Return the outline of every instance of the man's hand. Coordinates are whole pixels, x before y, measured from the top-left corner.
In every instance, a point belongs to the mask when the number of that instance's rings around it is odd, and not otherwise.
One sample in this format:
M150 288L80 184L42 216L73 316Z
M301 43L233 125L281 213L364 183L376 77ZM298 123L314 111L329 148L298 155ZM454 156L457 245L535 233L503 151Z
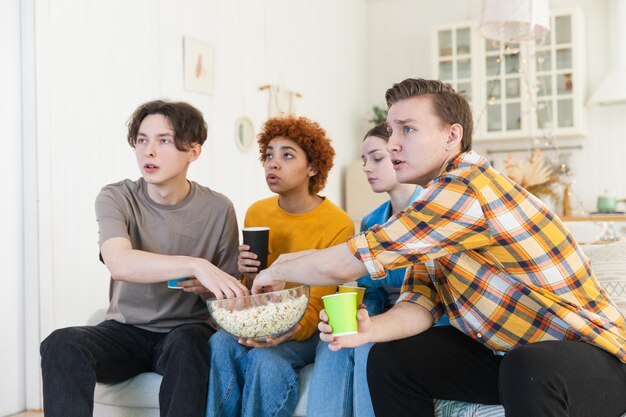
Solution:
M258 275L254 279L251 291L255 294L272 291L276 291L284 289L285 285L285 282L280 280L275 280L273 277L273 273L277 267L271 266L264 270L260 271Z
M202 259L199 259L195 266L195 277L204 287L214 294L217 299L239 297L250 294L248 290L239 280L224 272L206 260Z
M229 298L245 295L249 293L246 287L233 277L221 270L206 259L186 256L177 256L157 254L133 249L129 239L118 237L107 239L101 246L101 255L114 280L143 284L150 284L183 277L196 278L206 289L214 294L216 298ZM185 284L192 286L186 291L201 293L205 292L198 288L192 289L196 282Z
M238 339L238 343L242 344L242 345L254 348L264 348L276 346L289 340L300 330L301 326L299 323L294 328L285 334L276 338L269 337L263 342L258 341L251 338L242 338Z
M332 328L328 323L328 317L325 310L321 310L319 315L320 321L318 328L320 331L320 338L321 340L329 343L329 349L333 351L337 351L343 348L351 348L360 346L371 341L371 321L365 305L362 303L357 313L358 327L358 334L336 337L332 335Z
M194 278L189 279L176 283L178 287L181 287L183 291L195 293L196 295L203 296L207 296L212 293L206 288L202 285L200 281Z
M285 254L281 254L273 264L268 268L259 272L260 273L253 278L252 293L255 294L272 291L276 291L284 289L286 280L282 279L275 279L276 271L279 270L282 264L312 253L318 251L314 249L312 250L308 250Z

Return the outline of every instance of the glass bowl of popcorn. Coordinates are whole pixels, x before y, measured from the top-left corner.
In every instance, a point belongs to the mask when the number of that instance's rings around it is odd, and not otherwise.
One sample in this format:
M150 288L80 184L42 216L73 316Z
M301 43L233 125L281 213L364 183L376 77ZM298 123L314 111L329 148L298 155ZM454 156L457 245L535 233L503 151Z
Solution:
M296 287L265 293L227 299L210 299L206 301L213 323L236 338L251 338L262 342L269 337L278 337L288 332L300 321L306 310L308 305L310 290L308 285L301 285Z

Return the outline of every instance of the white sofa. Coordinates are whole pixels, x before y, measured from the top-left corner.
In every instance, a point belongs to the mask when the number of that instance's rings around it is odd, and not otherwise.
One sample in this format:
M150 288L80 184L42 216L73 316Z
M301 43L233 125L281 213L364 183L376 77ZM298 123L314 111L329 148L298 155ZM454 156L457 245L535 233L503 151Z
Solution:
M97 384L95 392L94 417L159 417L158 400L158 392L161 376L154 373L144 373L121 383L112 385ZM600 282L620 309L626 316L626 242L616 242L605 245L584 246L583 249L589 258L595 274ZM504 417L503 407L448 401L436 401L436 416L441 417ZM300 371L300 393L294 417L306 416L308 386L313 365L308 365ZM100 321L103 316L104 311L99 311L90 320L90 324L94 324Z

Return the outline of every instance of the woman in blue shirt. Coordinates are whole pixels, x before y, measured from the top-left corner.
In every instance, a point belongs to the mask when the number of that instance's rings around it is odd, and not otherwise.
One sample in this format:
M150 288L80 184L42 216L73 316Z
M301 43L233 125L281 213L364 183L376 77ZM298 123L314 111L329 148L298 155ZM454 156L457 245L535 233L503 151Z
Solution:
M328 349L327 343L319 341L307 399L308 406L307 417L325 417L330 416L343 417L374 417L368 388L366 372L367 356L372 344L368 344L354 349L345 348L335 352ZM363 170L373 191L377 193L387 192L390 199L364 217L361 223L361 232L378 224L383 224L394 214L403 210L417 198L423 188L412 184L402 184L397 182L390 156L386 149L388 138L386 124L379 124L366 133L362 143L362 152ZM368 275L362 277L357 280L358 285L366 288L363 302L366 306L370 316L382 313L394 304L399 295L406 269L389 270L385 279L374 280ZM442 324L442 320L448 322L444 316L437 325Z

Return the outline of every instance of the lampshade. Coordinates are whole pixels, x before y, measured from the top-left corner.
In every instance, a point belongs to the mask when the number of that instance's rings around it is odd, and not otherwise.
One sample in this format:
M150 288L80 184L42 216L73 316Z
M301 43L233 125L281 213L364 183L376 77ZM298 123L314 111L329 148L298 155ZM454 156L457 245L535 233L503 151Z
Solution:
M521 41L534 40L542 39L548 35L550 30L550 17L548 0L484 0L481 20L480 31L485 38L497 41L512 43L517 43Z

